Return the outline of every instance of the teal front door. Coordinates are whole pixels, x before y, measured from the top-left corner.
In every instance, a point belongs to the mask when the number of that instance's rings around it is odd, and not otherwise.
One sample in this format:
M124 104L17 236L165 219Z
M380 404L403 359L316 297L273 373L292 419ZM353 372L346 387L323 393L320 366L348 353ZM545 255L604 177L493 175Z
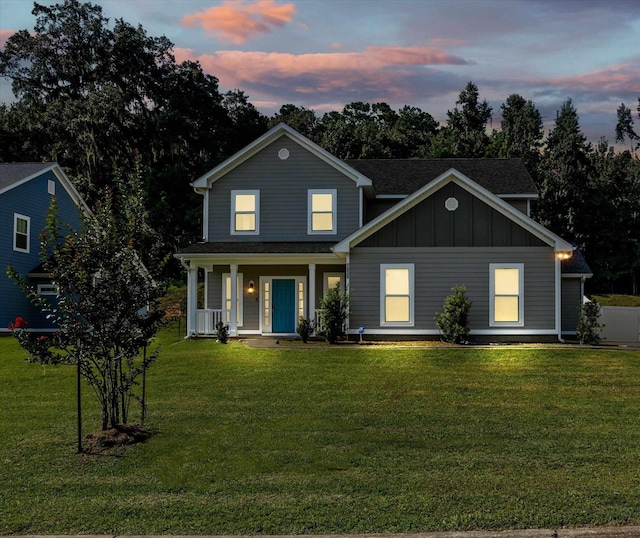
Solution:
M273 292L272 303L273 301L273 320L272 331L275 333L294 333L296 328L295 309L296 311L295 296L295 279L274 279L272 288Z

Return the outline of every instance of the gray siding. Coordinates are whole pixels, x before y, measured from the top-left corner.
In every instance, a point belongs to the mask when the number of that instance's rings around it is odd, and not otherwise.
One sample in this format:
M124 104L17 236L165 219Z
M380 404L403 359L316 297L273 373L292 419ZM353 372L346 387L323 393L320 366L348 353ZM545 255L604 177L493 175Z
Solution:
M581 278L562 278L562 291L561 298L562 302L561 315L561 328L563 332L575 332L577 327L582 300L581 289Z
M460 284L467 286L467 295L474 302L470 312L470 328L477 330L489 329L489 263L524 263L524 330L548 330L552 333L555 328L555 266L554 253L552 247L512 248L356 248L352 249L350 266L351 308L350 327L364 325L366 330L380 329L380 263L415 263L415 325L411 329L438 330L433 317L436 311L442 311L444 299L450 294L451 287Z
M283 136L212 184L210 192L209 207L209 241L312 241L333 240L337 242L357 229L359 224L359 190L354 181L346 177L322 160L305 150L287 136ZM307 230L308 189L337 189L337 234L317 235L308 235ZM260 190L260 235L230 235L231 190ZM290 157L282 161L278 156L278 151L283 148L289 149Z
M403 214L363 241L360 245L364 247L500 247L545 246L542 241L455 183L451 182L420 203ZM460 203L455 211L446 210L445 201L452 196Z

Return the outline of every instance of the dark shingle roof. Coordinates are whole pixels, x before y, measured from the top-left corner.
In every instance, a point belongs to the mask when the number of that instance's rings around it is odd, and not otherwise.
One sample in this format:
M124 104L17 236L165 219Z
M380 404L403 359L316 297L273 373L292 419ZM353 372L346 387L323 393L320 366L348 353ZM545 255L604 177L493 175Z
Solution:
M572 257L561 261L561 273L564 274L587 275L593 275L592 271L582 253L579 249L574 249Z
M35 174L54 165L55 163L48 162L50 163L0 163L0 190L2 190L16 182Z
M529 173L520 159L444 159L349 159L344 162L372 180L377 195L389 195L396 194L409 195L450 169L454 168L494 194L501 195L537 195L537 189Z
M184 254L318 254L331 253L335 242L215 242L207 243L202 242L195 243L178 251L177 255Z

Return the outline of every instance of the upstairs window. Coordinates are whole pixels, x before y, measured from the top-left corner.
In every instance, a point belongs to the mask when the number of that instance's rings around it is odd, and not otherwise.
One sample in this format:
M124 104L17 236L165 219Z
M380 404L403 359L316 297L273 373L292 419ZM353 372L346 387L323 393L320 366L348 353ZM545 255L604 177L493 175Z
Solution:
M30 233L30 217L18 214L14 214L14 250L22 252L29 253Z
M490 326L524 326L524 300L523 296L524 280L524 264L490 264Z
M255 235L259 234L259 209L260 205L259 196L259 191L255 190L251 191L245 191L235 190L231 192L231 235Z
M336 211L337 191L334 189L326 189L322 190L308 190L308 234L337 234L337 228Z

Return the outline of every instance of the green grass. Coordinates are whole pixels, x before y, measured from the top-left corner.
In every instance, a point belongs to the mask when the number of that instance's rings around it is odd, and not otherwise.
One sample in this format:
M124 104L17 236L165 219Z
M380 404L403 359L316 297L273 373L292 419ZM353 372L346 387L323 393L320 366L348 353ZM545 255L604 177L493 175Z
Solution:
M13 338L0 338L0 534L226 534L357 533L545 527L639 523L640 503L640 352L587 349L422 349L382 348L255 350L235 342L225 346L204 339L177 344L175 331L164 333L162 355L149 374L150 410L148 425L157 432L149 441L114 456L75 455L74 369L26 364ZM99 424L98 412L86 390L86 431Z
M615 306L636 307L640 307L640 296L628 295L610 294L605 295L594 295L593 297L600 305L605 306Z

